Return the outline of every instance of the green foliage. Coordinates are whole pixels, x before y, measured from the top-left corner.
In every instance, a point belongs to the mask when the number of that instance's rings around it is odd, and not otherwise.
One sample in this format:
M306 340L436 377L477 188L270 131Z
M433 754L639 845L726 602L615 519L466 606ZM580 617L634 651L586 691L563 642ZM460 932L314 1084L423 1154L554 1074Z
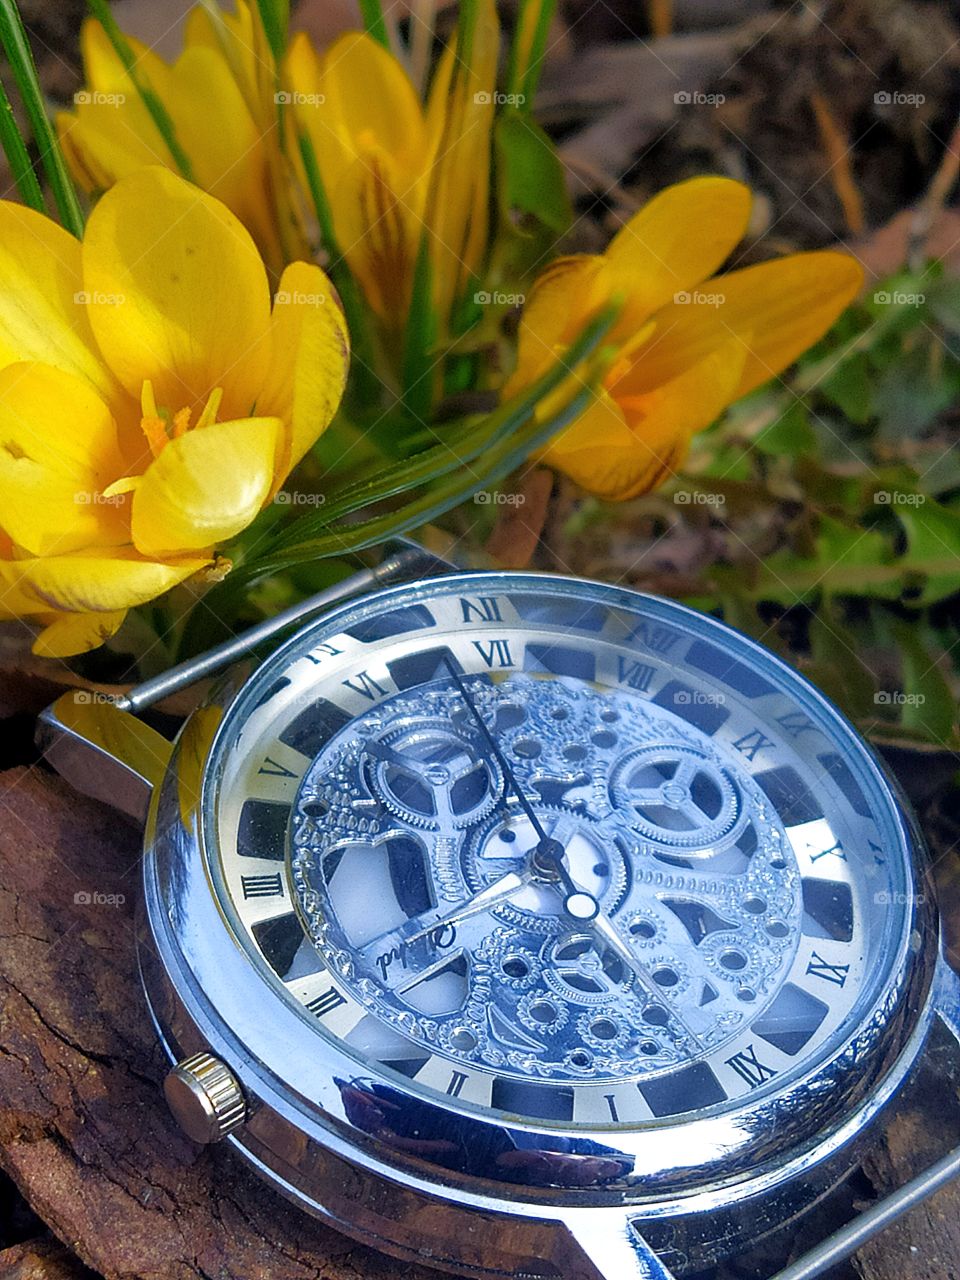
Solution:
M960 610L960 465L955 444L960 383L960 285L932 267L914 275L900 273L851 309L786 382L776 381L740 403L695 443L687 477L675 486L709 496L710 523L726 532L720 553L702 568L696 590L687 594L791 658L869 734L878 741L920 744L956 750L960 743L957 709L960 657L956 639Z

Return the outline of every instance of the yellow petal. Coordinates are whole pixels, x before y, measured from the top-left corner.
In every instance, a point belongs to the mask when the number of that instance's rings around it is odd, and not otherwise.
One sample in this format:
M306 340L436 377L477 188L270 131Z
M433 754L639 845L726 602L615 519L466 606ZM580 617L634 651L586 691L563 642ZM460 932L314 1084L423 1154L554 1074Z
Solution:
M494 0L478 0L475 19L467 43L445 51L432 85L428 109L428 129L432 142L430 186L425 218L430 239L435 302L441 321L446 321L453 304L482 266L488 241L492 131L496 108L494 97L500 41L499 22Z
M591 313L603 300L597 288L602 268L602 259L592 255L571 255L556 259L537 279L524 308L519 333L517 368L503 392L509 398L537 379L577 337L586 325Z
M130 542L124 502L104 500L104 489L121 471L115 422L108 408L86 382L45 364L10 364L0 371L0 522L17 545L34 555L62 554L93 545L106 546Z
M667 306L658 314L656 331L639 366L649 387L663 381L680 367L698 362L716 346L718 324L729 338L735 336L744 352L743 371L734 398L738 398L785 369L829 329L860 289L864 275L857 261L848 255L827 250L786 257L717 277L704 286L704 294L718 299L716 304L692 302Z
M717 271L745 234L752 200L748 187L730 179L709 176L694 178L667 188L652 199L622 227L604 253L611 288L626 295L627 305L619 323L622 328L635 328L678 294L691 290Z
M297 117L310 138L332 210L338 244L377 314L394 328L404 325L421 231L428 158L423 111L407 74L388 51L365 33L348 33L333 44L321 64L304 34L293 39L286 66Z
M341 402L349 366L349 338L345 320L331 282L318 266L295 262L285 270L276 296L272 320L272 366L257 406L261 413L278 417L285 423L284 443L276 463L275 486L279 484L327 427Z
M425 133L423 111L410 79L397 59L367 33L350 32L336 40L327 51L322 63L322 82L303 86L309 92L320 89L325 100L310 109L321 136L335 134L349 144L355 154L360 154L373 141L376 147L395 157L399 168L412 171L423 162ZM311 63L301 47L295 55L293 67L306 70Z
M31 650L40 657L61 658L87 652L102 645L118 631L126 616L126 609L106 613L64 614L58 617L37 636Z
M109 399L119 390L100 358L84 301L80 243L53 221L28 208L0 200L0 277L4 281L0 294L0 366L17 361L40 361L83 378Z
M46 615L52 612L89 613L111 613L150 601L209 565L209 558L192 558L166 564L141 559L131 551L118 551L108 554L99 551L75 555L0 561L0 615L9 617Z
M239 533L255 518L270 494L283 425L277 418L255 418L218 423L186 434L170 442L147 469L133 497L132 526L133 542L142 555L165 558L209 549Z
M241 220L260 245L271 252L277 248L264 144L245 97L221 53L204 47L187 48L172 69L167 103L177 134L187 148L195 181L203 190L223 201Z
M152 166L125 178L102 197L89 220L83 246L84 283L90 297L89 316L104 357L124 387L139 399L143 381L152 380L157 403L172 411L205 403L214 387L224 388L223 416L245 417L254 405L269 363L269 292L265 268L248 232L223 204L164 169Z
M88 18L81 28L81 48L87 86L76 95L74 112L58 114L57 124L61 142L75 177L89 191L103 190L136 169L153 164L173 165L173 159L162 136L101 25L96 19ZM168 102L169 68L150 48L128 36L136 61L138 77L164 101Z
M630 384L629 374L611 392L605 388L590 411L552 442L543 455L545 461L563 471L590 492L614 502L629 499L658 486L679 470L693 434L714 420L734 396L739 381L744 355L740 343L727 341L698 364L643 395L623 395L624 388Z

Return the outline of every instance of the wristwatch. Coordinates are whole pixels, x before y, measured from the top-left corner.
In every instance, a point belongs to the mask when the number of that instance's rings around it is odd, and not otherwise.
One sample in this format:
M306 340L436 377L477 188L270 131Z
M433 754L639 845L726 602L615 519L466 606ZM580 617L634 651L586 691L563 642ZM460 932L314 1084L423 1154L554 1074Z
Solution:
M65 694L40 718L46 757L70 782L145 823L140 961L148 1006L171 1066L164 1093L183 1129L198 1142L224 1140L275 1188L341 1230L394 1255L483 1280L663 1280L700 1271L788 1225L846 1176L879 1133L935 1035L960 1040L960 980L946 962L922 842L902 798L865 742L825 698L776 656L718 620L675 602L597 582L528 572L460 572L412 544L393 545L379 564L115 700ZM779 1273L780 1280L810 1280L960 1170L960 1147ZM137 717L167 694L215 672L220 678L172 743Z

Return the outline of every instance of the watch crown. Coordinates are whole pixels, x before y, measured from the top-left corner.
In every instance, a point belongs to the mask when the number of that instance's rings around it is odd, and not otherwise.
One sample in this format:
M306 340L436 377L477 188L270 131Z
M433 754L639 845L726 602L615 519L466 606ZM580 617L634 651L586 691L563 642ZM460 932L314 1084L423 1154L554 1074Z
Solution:
M246 1117L246 1103L241 1089L234 1075L221 1060L206 1052L201 1052L183 1060L168 1073L164 1082L164 1092L168 1106L183 1131L194 1141L205 1144L219 1141L243 1124Z

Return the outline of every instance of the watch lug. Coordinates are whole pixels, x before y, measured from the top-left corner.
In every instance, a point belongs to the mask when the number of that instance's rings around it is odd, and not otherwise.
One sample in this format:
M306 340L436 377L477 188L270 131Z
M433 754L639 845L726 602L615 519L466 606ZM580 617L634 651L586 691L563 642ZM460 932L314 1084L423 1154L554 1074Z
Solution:
M590 1280L674 1280L673 1274L633 1228L627 1216L612 1220L605 1211L570 1215L566 1222L567 1228L588 1265L582 1274Z
M160 734L101 695L80 690L74 690L62 695L39 715L36 739L47 761L78 791L106 803L140 823L144 823L153 791L163 777L172 752L172 744Z
M936 981L937 985L935 1003L936 1009L941 1019L956 1039L960 1042L960 975L953 968L944 954L941 954L937 968Z

